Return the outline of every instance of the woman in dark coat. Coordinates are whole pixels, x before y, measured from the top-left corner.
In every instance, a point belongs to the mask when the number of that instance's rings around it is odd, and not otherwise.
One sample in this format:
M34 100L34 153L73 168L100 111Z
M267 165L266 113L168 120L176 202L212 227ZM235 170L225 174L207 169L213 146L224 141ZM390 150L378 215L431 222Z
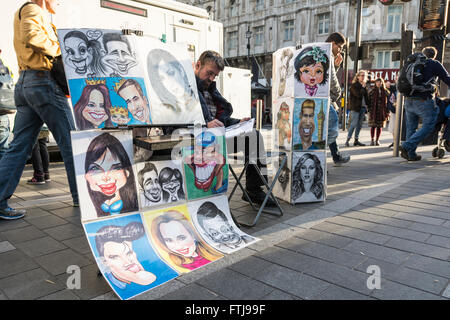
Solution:
M387 100L389 95L389 91L387 90L383 79L378 77L375 81L375 85L369 94L369 102L368 109L369 115L368 124L371 129L371 146L375 145L379 147L379 138L389 116L389 112L387 106ZM376 131L376 139L374 142L375 133Z

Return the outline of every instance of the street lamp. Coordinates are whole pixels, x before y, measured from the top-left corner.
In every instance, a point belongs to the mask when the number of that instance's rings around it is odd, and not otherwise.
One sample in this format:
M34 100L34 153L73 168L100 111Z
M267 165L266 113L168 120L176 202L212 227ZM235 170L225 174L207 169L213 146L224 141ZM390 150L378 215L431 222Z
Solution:
M247 39L247 51L248 51L247 55L248 59L248 63L250 64L250 39L252 35L252 31L250 30L250 26L248 26L248 30L246 31L245 36ZM250 68L251 70L251 65Z

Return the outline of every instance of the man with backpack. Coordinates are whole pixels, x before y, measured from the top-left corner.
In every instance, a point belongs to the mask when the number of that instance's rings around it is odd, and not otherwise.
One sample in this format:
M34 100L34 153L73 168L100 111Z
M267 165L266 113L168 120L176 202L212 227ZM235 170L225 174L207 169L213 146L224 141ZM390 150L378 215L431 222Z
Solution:
M435 60L438 51L433 47L425 47L421 53L415 53L407 58L405 64L401 69L397 85L397 89L404 95L405 99L404 103L406 120L406 139L399 148L402 157L409 161L417 161L421 160L421 156L416 153L417 146L422 141L433 131L438 116L439 110L435 102L435 96L437 89L437 78L444 82L450 87L450 77L448 73L441 63ZM422 119L422 127L418 131L419 118Z
M10 123L8 114L11 114L15 112L14 99L13 101L14 89L13 74L10 69L4 63L0 56L0 121L0 160L6 152L8 148L8 142L10 134ZM0 54L2 52L0 48Z

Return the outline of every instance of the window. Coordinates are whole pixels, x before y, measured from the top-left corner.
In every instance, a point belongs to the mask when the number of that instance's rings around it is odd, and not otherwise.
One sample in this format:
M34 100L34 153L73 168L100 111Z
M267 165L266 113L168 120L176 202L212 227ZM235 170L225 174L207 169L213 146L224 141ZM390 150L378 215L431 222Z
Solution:
M237 31L233 31L228 33L228 49L236 49L238 45L238 33Z
M293 0L285 0L286 5L287 4L289 4L295 1Z
M238 9L237 5L236 5L233 0L233 3L230 4L230 9L229 7L230 13L230 17L234 17L238 15Z
M400 32L400 28L402 15L402 11L403 7L401 5L397 5L395 6L390 6L388 7L387 26L387 32L390 33L396 33Z
M258 26L260 27L255 27L254 30L255 38L254 36L255 41L254 44L255 46L259 46L263 44L263 39L264 27L262 26Z
M319 35L323 34L327 34L329 33L330 17L330 13L326 13L318 15L318 33Z
M294 26L294 20L291 20L283 22L284 36L284 41L291 41L293 40Z
M256 0L255 9L256 10L263 10L264 8L264 0Z
M392 55L393 51L378 51L377 55L377 59L376 68L379 69L398 69L399 67L399 61L392 61Z
M367 34L369 33L369 29L370 17L371 13L369 9L370 8L363 8L362 11L361 30L361 34Z

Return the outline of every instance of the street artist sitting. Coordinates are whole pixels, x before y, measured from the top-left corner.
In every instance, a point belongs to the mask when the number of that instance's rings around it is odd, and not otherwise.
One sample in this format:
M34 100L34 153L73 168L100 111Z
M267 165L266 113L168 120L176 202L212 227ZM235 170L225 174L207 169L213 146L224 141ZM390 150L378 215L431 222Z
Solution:
M221 127L227 127L243 121L247 121L251 118L236 119L231 117L233 110L232 105L221 95L217 89L215 80L219 73L224 70L224 59L216 52L210 51L203 52L194 66L194 71L196 79L200 101L204 118L208 128ZM261 205L266 195L261 187L264 183L258 174L255 166L261 169L266 167L264 141L259 131L253 130L251 133L237 137L232 141L227 141L227 149L233 149L234 153L242 151L244 152L246 162L250 160L251 162L246 171L246 189L252 201ZM271 206L275 205L274 201L269 198L266 205ZM247 201L246 197L243 195L242 200ZM267 175L263 176L267 181Z

